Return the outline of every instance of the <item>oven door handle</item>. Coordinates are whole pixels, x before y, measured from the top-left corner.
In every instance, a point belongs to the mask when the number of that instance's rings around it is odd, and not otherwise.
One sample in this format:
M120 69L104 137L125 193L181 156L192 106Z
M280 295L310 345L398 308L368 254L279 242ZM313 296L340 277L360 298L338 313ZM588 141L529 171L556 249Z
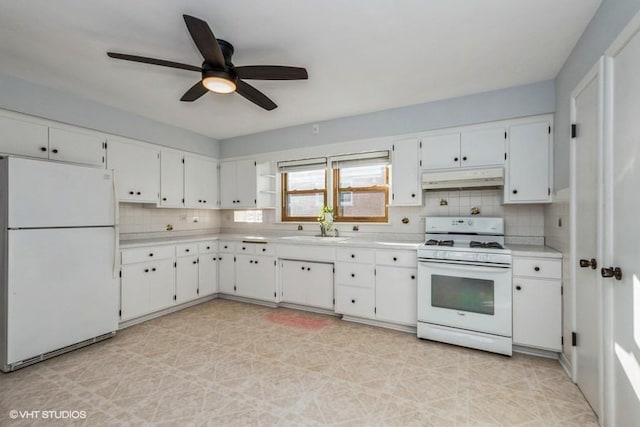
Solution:
M479 273L496 272L498 273L503 272L505 273L509 271L510 266L492 266L484 264L476 264L472 265L468 264L462 264L446 262L437 262L431 261L419 260L419 264L428 264L438 268L447 268L447 266L454 268L458 271L479 272Z

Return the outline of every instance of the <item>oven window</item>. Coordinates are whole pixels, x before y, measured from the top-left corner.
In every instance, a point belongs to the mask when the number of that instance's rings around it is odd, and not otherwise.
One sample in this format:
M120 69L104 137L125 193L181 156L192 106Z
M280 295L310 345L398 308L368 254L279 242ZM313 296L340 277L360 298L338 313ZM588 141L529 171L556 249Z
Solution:
M431 275L431 306L469 312L492 315L494 314L494 281L490 280L471 278L436 275Z

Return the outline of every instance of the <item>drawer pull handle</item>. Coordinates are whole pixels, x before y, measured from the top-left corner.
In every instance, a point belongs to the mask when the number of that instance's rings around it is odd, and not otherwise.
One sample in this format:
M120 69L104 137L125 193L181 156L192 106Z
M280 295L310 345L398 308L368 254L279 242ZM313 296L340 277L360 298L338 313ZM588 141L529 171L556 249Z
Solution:
M537 273L538 272L540 271L540 267L539 266L535 266L534 269Z
M266 248L262 248L262 251L265 252L266 250Z

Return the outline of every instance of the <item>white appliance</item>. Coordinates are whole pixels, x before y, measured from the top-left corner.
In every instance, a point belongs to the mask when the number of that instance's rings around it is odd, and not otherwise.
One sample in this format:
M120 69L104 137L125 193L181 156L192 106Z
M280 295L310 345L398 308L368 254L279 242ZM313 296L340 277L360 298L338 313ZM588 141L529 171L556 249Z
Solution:
M108 170L43 161L6 157L0 159L0 244L2 248L0 263L2 298L0 306L0 369L7 372L113 335L118 326L119 290L114 272L117 268L117 206L113 172Z
M504 185L504 169L500 167L492 168L460 169L453 169L438 171L431 171L422 173L422 188L426 190L463 189L468 188L502 188Z
M504 248L504 224L502 218L473 217L427 217L426 222L426 242L418 248L418 316L417 337L509 355L512 355L512 278L510 250Z

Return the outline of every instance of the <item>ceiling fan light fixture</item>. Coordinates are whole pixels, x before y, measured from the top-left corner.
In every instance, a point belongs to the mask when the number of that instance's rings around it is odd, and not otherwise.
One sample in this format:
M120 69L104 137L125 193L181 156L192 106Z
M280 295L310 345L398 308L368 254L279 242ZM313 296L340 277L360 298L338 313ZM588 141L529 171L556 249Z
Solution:
M230 93L236 91L236 85L234 81L228 77L224 75L212 75L211 74L203 76L202 83L207 89L213 92L220 93Z

